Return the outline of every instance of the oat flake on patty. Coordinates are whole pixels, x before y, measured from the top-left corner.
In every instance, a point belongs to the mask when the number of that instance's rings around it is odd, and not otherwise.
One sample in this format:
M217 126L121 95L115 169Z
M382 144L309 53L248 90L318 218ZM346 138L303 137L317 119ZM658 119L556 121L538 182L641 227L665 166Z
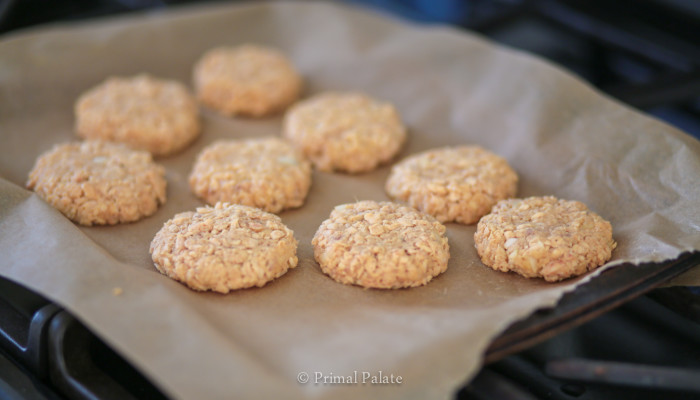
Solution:
M450 257L446 228L432 217L407 206L389 202L361 201L335 207L329 218L322 223L312 241L315 257L324 273L340 283L357 285L369 288L393 289L420 286L428 283L431 279L445 271Z
M194 212L185 212L177 214L164 225L156 234L150 246L150 252L156 268L165 275L195 290L202 291L210 290L222 293L227 293L232 290L254 287L261 287L286 273L288 269L296 267L298 260L296 255L297 243L292 231L277 216L252 207L222 203L218 203L213 207L200 207Z
M581 202L563 200L549 196L504 200L498 203L490 214L486 215L479 221L474 238L477 251L484 264L498 271L512 271L529 278L540 277L551 282L557 281L580 275L601 266L610 259L616 244L612 236L612 227L610 223L591 211Z
M70 219L82 225L109 225L136 221L146 216L152 215L166 200L166 188L165 171L163 167L153 162L151 155L144 151L133 150L121 144L95 140L57 145L39 157L30 173L27 188L33 190L43 199Z

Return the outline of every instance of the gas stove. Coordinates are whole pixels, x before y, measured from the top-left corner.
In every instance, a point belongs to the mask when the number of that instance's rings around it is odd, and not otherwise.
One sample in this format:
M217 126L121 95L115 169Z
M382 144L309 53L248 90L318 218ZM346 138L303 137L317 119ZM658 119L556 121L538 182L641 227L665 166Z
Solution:
M460 399L683 399L700 397L700 345L700 287L657 288L662 282L699 263L697 253L663 265L643 265L639 268L656 271L650 278L620 290L618 286L586 291L586 286L565 297L557 308L541 311L512 327L496 339L486 355L486 365L474 380L454 395ZM445 23L482 34L500 43L534 53L563 66L609 95L700 138L700 16L700 3L692 0L644 0L611 2L600 0L519 0L423 1L355 0L351 1L424 23ZM156 387L65 310L15 283L0 278L0 399L157 399L166 397ZM166 6L186 1L152 1L144 0L54 1L49 9L41 0L9 1L0 5L0 33L39 23L80 19ZM607 281L628 278L613 270L605 273Z

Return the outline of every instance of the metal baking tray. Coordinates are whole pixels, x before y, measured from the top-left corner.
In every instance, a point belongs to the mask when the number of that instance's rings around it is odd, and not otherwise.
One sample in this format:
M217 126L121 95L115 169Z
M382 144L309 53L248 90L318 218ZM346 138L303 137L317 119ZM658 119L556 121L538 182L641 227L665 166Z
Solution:
M490 363L539 343L560 333L578 326L639 296L670 280L691 268L700 265L700 252L683 253L678 259L661 263L645 263L638 265L624 264L608 269L589 282L564 295L555 307L540 310L526 318L513 324L492 342L485 354L485 362Z

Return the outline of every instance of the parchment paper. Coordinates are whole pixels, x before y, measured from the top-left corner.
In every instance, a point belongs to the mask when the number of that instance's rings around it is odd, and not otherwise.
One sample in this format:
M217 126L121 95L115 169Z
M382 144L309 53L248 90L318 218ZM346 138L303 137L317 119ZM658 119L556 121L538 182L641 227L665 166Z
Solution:
M192 64L206 50L216 45L252 42L281 47L307 79L306 95L328 90L359 90L395 103L409 127L409 140L400 157L440 145L479 144L507 158L520 175L519 196L551 194L581 201L612 222L618 247L610 264L671 259L686 251L700 249L698 201L700 197L700 144L687 135L606 98L572 76L531 56L496 46L480 38L448 28L415 26L332 3L287 3L197 7L30 31L4 37L0 45L0 220L1 274L40 292L63 305L174 398L448 398L479 369L481 357L491 338L511 323L541 307L553 305L562 294L591 277L552 284L489 270L478 261L473 244L474 226L447 224L452 256L448 271L424 287L396 291L370 290L337 284L323 275L313 259L310 239L335 205L362 199L387 200L382 188L390 167L361 175L316 173L306 206L280 215L299 239L300 266L263 288L238 291L227 295L195 292L155 272L147 248L154 234L173 214L202 205L189 191L185 181L197 152L216 139L280 134L280 116L259 120L222 117L203 109L204 134L191 147L174 157L158 159L167 169L169 201L155 215L140 222L112 227L78 227L21 187L37 156L57 143L74 139L72 105L79 94L111 75L129 75L144 72L189 83ZM316 384L317 375L349 376L355 372L401 376L401 384ZM302 371L311 375L306 385L296 381ZM112 295L117 286L124 294Z

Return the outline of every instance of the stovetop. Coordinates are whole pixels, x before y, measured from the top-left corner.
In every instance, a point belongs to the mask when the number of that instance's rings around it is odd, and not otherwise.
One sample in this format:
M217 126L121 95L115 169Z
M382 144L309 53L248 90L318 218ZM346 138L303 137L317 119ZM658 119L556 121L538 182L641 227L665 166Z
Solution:
M393 14L428 23L438 22L476 31L500 43L535 53L565 67L606 93L700 138L700 36L700 2L689 0L636 0L632 1L576 0L436 0L351 0ZM508 351L493 357L474 380L455 395L460 399L685 399L700 397L700 308L700 288L668 288L651 290L661 279L616 301L624 304L596 318L570 330L553 330L557 335L524 350L503 358ZM164 399L163 393L63 309L16 284L0 278L0 399ZM10 0L0 3L0 33L40 23L81 19L171 5L188 1L142 0L53 0L49 8L43 0Z
M545 399L696 399L700 391L700 306L693 288L667 288L655 290L576 328L559 334L530 348L486 365L475 378L454 396L461 400L491 399L518 400ZM163 399L167 398L155 386L67 312L39 295L10 281L0 278L0 398L10 400L39 399Z

